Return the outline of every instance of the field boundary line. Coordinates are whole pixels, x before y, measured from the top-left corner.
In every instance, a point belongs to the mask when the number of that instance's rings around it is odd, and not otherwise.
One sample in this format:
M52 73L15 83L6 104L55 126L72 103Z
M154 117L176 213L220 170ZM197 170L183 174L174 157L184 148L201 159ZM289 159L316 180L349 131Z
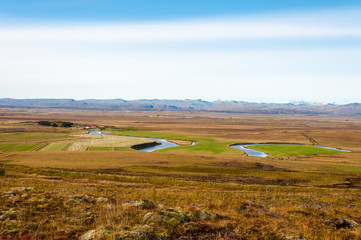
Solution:
M67 151L73 143L69 143L60 151Z
M30 151L38 151L47 146L48 145L50 144L47 142L45 142L40 145L34 148L29 150Z
M309 142L313 145L319 145L317 141L305 133L302 133L303 136L308 139Z

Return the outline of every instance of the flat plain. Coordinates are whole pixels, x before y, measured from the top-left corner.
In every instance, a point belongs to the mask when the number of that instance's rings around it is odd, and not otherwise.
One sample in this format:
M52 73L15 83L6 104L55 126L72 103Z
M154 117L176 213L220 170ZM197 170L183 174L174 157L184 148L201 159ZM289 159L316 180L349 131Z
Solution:
M361 232L361 117L337 117L293 115L252 115L228 113L166 112L145 112L95 111L39 109L0 109L0 151L4 153L0 155L2 174L0 181L1 198L0 235L2 239L83 239L92 233L95 239L359 239ZM96 126L105 133L130 136L164 138L168 140L185 144L179 147L165 149L151 153L132 150L130 146L140 143L131 142L124 145L118 144L117 137L106 139L89 139L86 129L74 130L70 128L37 126L39 120L60 121L70 121L83 126ZM265 158L251 157L229 145L238 143L287 143L333 147L352 151L348 152L324 151L320 152L300 151L293 149L265 149L265 145L259 145L260 149L271 154ZM76 144L85 151L70 151Z

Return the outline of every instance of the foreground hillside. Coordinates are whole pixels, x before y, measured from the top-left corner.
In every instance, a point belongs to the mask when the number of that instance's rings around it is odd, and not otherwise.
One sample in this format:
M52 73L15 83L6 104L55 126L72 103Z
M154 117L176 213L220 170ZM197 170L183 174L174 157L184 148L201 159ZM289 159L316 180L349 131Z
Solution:
M267 116L187 114L187 118L171 113L159 113L152 115L146 112L104 112L100 118L98 112L62 112L58 110L38 112L15 110L3 110L0 125L1 168L0 175L0 235L2 239L315 239L358 239L361 235L361 180L360 176L361 138L361 122L359 118L345 119L283 117L271 118ZM137 151L124 146L116 150L111 147L70 151L64 146L79 142L89 145L87 137L79 139L79 132L84 135L86 130L74 130L67 128L38 126L37 120L68 120L83 126L95 125L112 134L165 138L179 142L196 141L195 146L187 146L150 153ZM320 145L349 149L351 153L335 153L312 155L271 155L266 158L249 157L239 150L230 148L229 144L272 142L311 144L312 141ZM106 143L116 144L113 140Z

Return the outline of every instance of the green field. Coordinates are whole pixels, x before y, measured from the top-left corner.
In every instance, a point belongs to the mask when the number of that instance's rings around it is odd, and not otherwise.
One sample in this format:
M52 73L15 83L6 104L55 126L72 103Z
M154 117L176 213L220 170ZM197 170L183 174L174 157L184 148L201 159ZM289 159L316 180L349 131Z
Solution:
M114 147L115 151L136 151L134 149L127 147L115 147L115 149Z
M170 148L159 150L159 152L177 152L198 153L219 154L227 154L238 155L241 153L237 150L228 146L232 144L231 142L227 142L219 141L214 139L206 138L194 138L197 142L195 145Z
M240 155L239 151L228 146L233 142L225 142L214 139L208 138L202 138L189 135L177 134L157 132L143 131L128 130L108 129L112 131L112 134L132 136L145 137L157 138L161 138L169 140L182 140L195 141L196 143L195 145L187 146L183 146L170 148L159 150L159 152L178 152L197 153L220 154L229 154Z
M44 143L26 143L24 144L23 144L9 150L8 152L15 152L28 151L33 149L43 144Z
M347 166L334 165L333 167L332 165L332 167L343 170L348 171L350 171L361 172L361 167Z
M0 142L17 142L36 141L42 141L50 139L56 139L65 138L69 137L69 135L62 133L12 133L10 134L1 134L0 137Z
M70 143L68 142L55 142L51 143L46 146L39 151L60 151Z
M111 147L91 147L90 146L89 151L110 151L111 149Z
M289 156L290 155L308 155L325 154L329 154L340 153L341 151L327 149L318 147L308 146L297 145L285 144L268 144L266 145L257 145L249 146L248 148L259 151L267 153L273 155Z
M19 144L17 143L9 143L5 144L0 144L0 151L5 151L14 147Z
M145 137L154 138L173 139L188 140L192 140L197 137L183 134L163 133L163 132L142 131L135 130L121 129L108 129L106 130L111 131L112 134L128 136Z

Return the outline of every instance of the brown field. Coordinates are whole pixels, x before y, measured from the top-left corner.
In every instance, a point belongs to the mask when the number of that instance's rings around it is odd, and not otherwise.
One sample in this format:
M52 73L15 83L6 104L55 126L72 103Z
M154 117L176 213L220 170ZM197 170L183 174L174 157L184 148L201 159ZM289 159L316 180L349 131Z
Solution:
M94 239L169 239L361 239L361 117L333 118L320 116L254 115L219 113L85 111L24 109L0 109L0 143L6 149L15 148L14 144L34 144L39 147L24 151L6 151L0 156L1 166L4 172L0 179L1 200L0 207L0 238L17 239L77 239L91 230L98 234ZM189 145L194 139L200 147L204 143L228 145L234 143L287 143L314 144L350 150L353 152L327 155L295 156L270 156L266 158L249 157L241 151L226 148L225 152L191 151L192 146L151 153L136 151L114 151L117 146L120 150L123 146L98 145L93 148L109 147L110 151L38 151L48 143L67 142L72 143L78 141L71 129L38 126L35 122L41 120L70 121L75 123L128 131L132 134L158 134L182 145ZM138 200L148 200L160 205L156 207L126 207L124 203ZM147 212L159 217L152 220L142 219ZM85 134L86 130L79 130L76 134Z

